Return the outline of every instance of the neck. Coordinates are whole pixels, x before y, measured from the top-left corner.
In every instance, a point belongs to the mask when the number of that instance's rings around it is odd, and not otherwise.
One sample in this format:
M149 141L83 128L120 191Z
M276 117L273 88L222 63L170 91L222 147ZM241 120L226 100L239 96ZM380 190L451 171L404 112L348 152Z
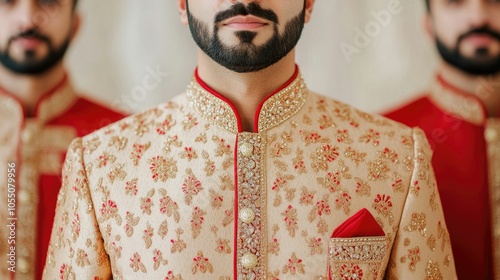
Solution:
M35 107L37 103L47 92L55 87L64 78L65 72L62 63L59 63L51 69L39 75L21 75L13 73L1 66L0 67L0 87L18 98L21 102L28 116L32 116L34 113Z
M438 71L447 82L460 89L476 96L483 104L486 109L487 117L500 117L500 74L497 74L489 76L481 76L471 75L442 62Z
M244 131L253 131L254 125L254 116L257 109L261 102L271 93L287 82L293 75L295 71L295 54L293 50L286 56L278 62L264 69L257 72L245 73L238 73L230 70L218 64L207 56L199 49L198 62L198 75L206 84L229 100L238 111Z

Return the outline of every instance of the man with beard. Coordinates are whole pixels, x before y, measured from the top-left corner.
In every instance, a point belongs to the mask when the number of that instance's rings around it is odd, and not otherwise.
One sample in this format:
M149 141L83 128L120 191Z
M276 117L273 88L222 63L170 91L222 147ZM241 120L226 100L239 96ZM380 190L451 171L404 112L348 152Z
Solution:
M305 23L310 19L315 0L178 0L182 23L188 24L198 47L198 66L186 91L169 102L118 122L73 142L69 149L63 173L63 186L60 193L44 274L45 279L240 279L382 279L385 275L393 279L456 279L450 243L430 162L430 149L423 133L379 116L368 114L308 90L295 63L295 47Z
M51 1L29 0L18 0L14 1L0 1L0 173L1 203L0 216L2 223L0 227L0 279L40 279L45 261L57 197L61 183L61 169L66 151L72 139L90 133L98 128L120 119L122 115L80 97L76 95L66 74L62 61L70 42L76 33L79 23L79 17L75 11L76 1L70 0Z
M425 19L426 31L435 41L442 60L439 66L432 90L416 100L386 115L391 118L411 126L421 127L425 131L434 151L433 163L447 223L449 228L459 279L500 279L500 87L500 1L471 0L457 1L431 0L427 2L428 12Z

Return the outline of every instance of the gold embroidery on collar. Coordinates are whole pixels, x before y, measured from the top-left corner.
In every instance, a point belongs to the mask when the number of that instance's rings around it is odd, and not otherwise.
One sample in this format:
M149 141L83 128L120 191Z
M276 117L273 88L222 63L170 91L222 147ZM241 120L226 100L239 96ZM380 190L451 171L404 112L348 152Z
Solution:
M491 208L493 231L493 263L500 263L500 118L491 118L487 120L485 130L485 137L487 145L489 181L490 191ZM494 269L495 279L500 279L500 267L496 266Z
M233 112L231 107L224 101L205 90L194 80L189 85L187 89L187 96L191 107L201 114L204 119L212 123L220 128L225 129L236 134L238 131L238 126L236 117Z
M258 123L259 131L266 131L282 123L298 112L305 103L308 91L301 76L298 76L291 84L284 89L270 97L263 105L259 117ZM203 116L204 119L219 127L234 133L238 133L238 123L231 106L224 101L205 90L194 80L194 79L189 85L187 91L187 96L192 107Z
M284 89L270 97L264 104L259 115L259 131L266 131L284 122L299 111L305 103L307 95L307 90L303 78L299 75L291 84Z
M471 123L478 125L482 125L484 121L485 117L483 108L479 101L475 97L471 96L467 96L453 92L452 90L446 88L437 81L434 85L431 92L430 98L437 106L462 119Z
M67 83L43 100L41 102L38 109L38 116L43 124L55 117L61 114L69 108L78 99L72 87L69 83Z

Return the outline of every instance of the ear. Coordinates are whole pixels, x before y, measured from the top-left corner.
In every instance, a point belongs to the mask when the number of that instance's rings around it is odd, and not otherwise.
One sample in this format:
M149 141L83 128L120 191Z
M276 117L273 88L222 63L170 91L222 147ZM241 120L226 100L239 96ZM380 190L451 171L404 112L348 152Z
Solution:
M433 21L431 16L430 13L426 13L424 16L423 21L423 25L425 33L427 38L433 40L435 36L433 26Z
M77 12L75 12L73 16L72 25L72 30L71 41L74 39L79 32L81 24L82 19L80 14Z
M308 23L310 21L312 12L313 11L313 7L315 2L315 0L305 0L305 23Z
M178 8L181 21L184 25L188 25L187 8L187 0L178 0Z

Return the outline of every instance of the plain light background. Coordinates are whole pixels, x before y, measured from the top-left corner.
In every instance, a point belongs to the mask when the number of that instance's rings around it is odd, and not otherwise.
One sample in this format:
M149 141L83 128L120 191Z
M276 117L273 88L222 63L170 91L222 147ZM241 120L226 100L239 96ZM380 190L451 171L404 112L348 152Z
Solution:
M424 0L377 0L363 1L341 0L316 0L311 22L307 24L297 48L297 60L309 89L348 103L370 112L382 112L410 100L427 89L433 78L437 57L433 43L423 35ZM192 77L196 62L196 46L191 37L188 27L181 24L178 16L176 0L86 0L80 1L78 9L83 18L80 32L73 43L66 61L72 81L79 92L88 97L122 110L137 112L166 101L183 92ZM341 46L356 47L355 53L349 56L344 55ZM156 83L153 87L143 85L144 78ZM166 76L151 76L154 71L166 72ZM397 7L397 13L392 14L388 6ZM362 31L367 36L363 42L359 37Z

